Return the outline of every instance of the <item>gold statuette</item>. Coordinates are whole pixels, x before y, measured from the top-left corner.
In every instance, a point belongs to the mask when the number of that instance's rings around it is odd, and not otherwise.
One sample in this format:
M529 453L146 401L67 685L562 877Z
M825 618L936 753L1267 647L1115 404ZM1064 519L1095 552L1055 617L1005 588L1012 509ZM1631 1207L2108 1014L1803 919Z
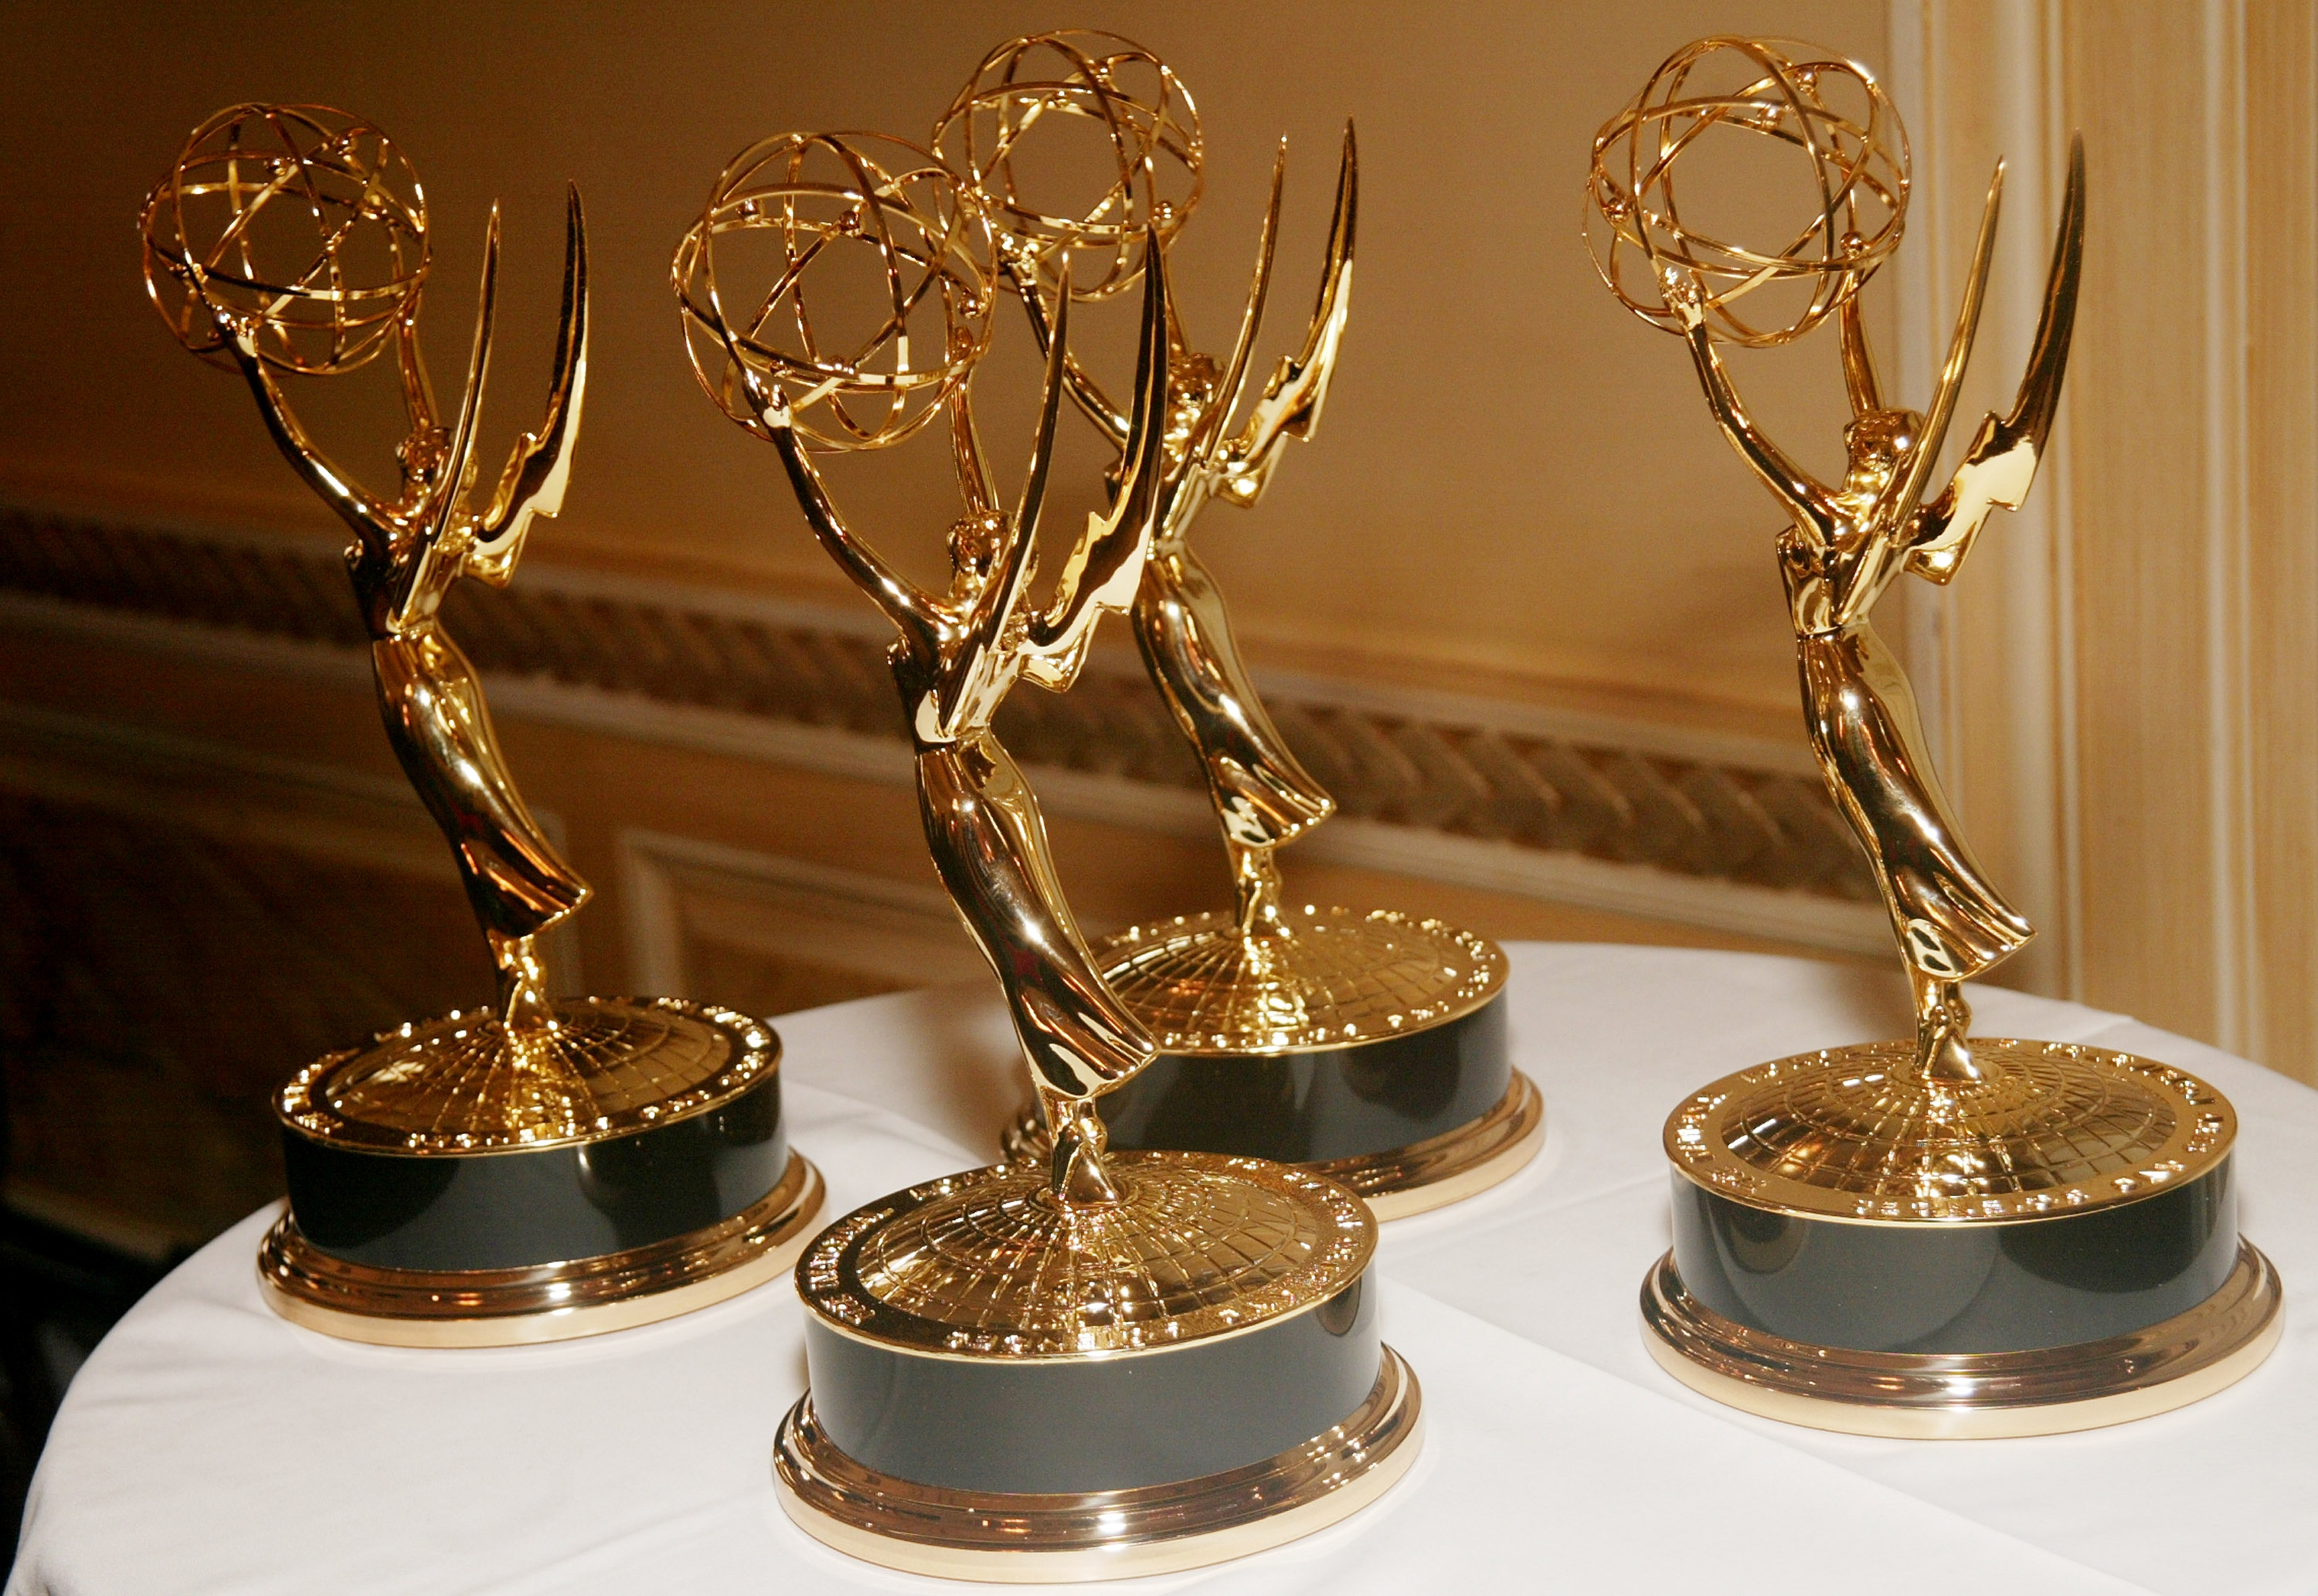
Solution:
M1283 903L1274 851L1329 818L1334 802L1298 762L1268 716L1234 638L1220 592L1190 543L1191 526L1210 499L1253 507L1289 441L1316 431L1349 315L1359 184L1354 135L1347 124L1320 291L1298 354L1282 360L1242 413L1271 276L1287 158L1280 150L1246 306L1230 353L1219 359L1192 348L1177 317L1167 318L1165 425L1156 471L1154 541L1130 612L1147 670L1203 766L1231 866L1235 908L1134 927L1095 950L1105 981L1154 1038L1160 1058L1104 1105L1114 1143L1256 1156L1312 1166L1361 1192L1381 1219L1433 1207L1495 1184L1525 1163L1542 1143L1542 1102L1507 1056L1503 1009L1505 955L1487 940L1433 919ZM990 53L935 129L933 139L995 227L1002 282L1020 300L1043 348L1063 347L1063 383L1077 408L1120 454L1111 485L1124 482L1131 423L1073 354L1045 309L1050 297L1097 301L1128 291L1141 274L1140 230L1169 250L1203 192L1203 144L1195 104L1170 68L1143 48L1106 32L1065 31L1016 39ZM1092 159L1112 168L1098 196L1073 217L1040 186ZM1044 1123L1033 1108L1008 1134L1011 1154L1044 1153Z
M1269 1163L1185 1152L1111 1152L1096 1101L1148 1064L1152 1040L1107 985L1063 894L1034 794L992 729L1000 703L1020 681L1062 692L1076 678L1101 614L1132 604L1148 557L1163 475L1167 294L1163 260L1138 273L1144 289L1137 373L1112 506L1087 521L1046 597L1035 596L1039 531L1062 395L1069 295L1059 294L1028 477L1012 507L1002 503L975 424L970 379L989 342L996 285L986 220L930 151L881 135L794 134L753 145L727 167L673 267L689 352L705 389L733 420L775 446L815 538L895 628L890 663L916 755L921 816L938 873L1003 990L1052 1148L1043 1163L980 1169L887 1197L839 1220L812 1242L796 1272L807 1309L808 1393L783 1421L774 1466L785 1509L812 1535L863 1558L921 1573L1009 1581L1073 1580L1189 1567L1286 1539L1342 1517L1384 1489L1415 1456L1415 1383L1378 1340L1364 1282L1376 1231L1356 1197L1334 1182ZM860 535L836 507L814 454L895 443L944 416L964 510L949 531L948 590L921 588Z
M1786 1058L1716 1081L1676 1111L1665 1128L1675 1187L1675 1244L1642 1293L1649 1348L1671 1374L1719 1401L1817 1427L1906 1437L2024 1435L2098 1426L2174 1407L2215 1391L2258 1366L2280 1331L2278 1277L2237 1231L2231 1106L2206 1082L2146 1059L2079 1046L1973 1037L1962 986L2018 951L2034 932L1973 859L1938 785L1907 676L1870 621L1873 604L1902 573L1950 582L1991 511L2024 504L2059 404L2081 270L2086 188L2081 142L2073 147L2041 321L2012 411L1986 418L1938 494L1932 479L1973 344L1997 226L2004 169L1997 168L1949 350L1927 413L1887 404L1870 354L1859 291L1899 243L1909 189L1906 137L1880 85L1858 64L1790 42L1713 38L1679 50L1595 140L1587 227L1603 281L1640 317L1685 338L1717 425L1792 523L1776 542L1794 630L1808 734L1831 794L1874 867L1915 998L1916 1036ZM1851 408L1846 477L1825 485L1797 466L1749 417L1718 347L1783 345L1834 318ZM1814 182L1800 227L1759 250L1706 232L1676 202L1683 157L1710 143L1729 161L1759 150L1807 162Z
M429 260L427 211L415 172L378 129L328 108L238 105L199 127L143 211L146 278L156 305L187 349L242 375L283 454L353 532L346 559L371 642L379 704L391 746L447 840L499 973L496 1007L404 1027L302 1070L280 1095L291 1209L265 1239L259 1262L271 1302L291 1320L354 1340L414 1345L475 1345L562 1339L659 1318L738 1293L786 1267L820 1202L820 1178L781 1135L777 1037L750 1018L681 1002L552 998L537 938L578 910L590 892L524 803L496 741L478 674L439 621L442 597L462 577L506 585L535 519L561 510L584 394L588 318L584 226L577 189L571 192L561 319L544 420L520 438L486 499L476 500L475 435L491 351L499 247L497 208L487 236L478 325L459 408L446 426L420 354L417 324ZM408 421L397 492L373 497L319 450L289 403L289 380L347 373L391 352Z

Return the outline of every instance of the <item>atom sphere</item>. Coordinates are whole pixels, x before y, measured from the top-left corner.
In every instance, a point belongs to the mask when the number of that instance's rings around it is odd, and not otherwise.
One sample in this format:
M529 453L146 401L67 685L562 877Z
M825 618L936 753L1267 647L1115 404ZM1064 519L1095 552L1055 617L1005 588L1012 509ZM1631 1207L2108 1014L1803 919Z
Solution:
M786 395L797 435L820 449L866 450L894 444L926 425L966 381L990 339L994 300L988 229L947 166L922 148L882 135L788 133L754 144L726 166L703 214L679 244L672 268L690 355L704 388L739 423L759 429L750 387Z
M278 370L314 376L354 370L386 348L394 327L413 311L429 265L425 202L416 173L384 133L361 120L326 107L241 104L217 113L194 130L170 172L148 197L140 220L148 292L181 344L216 364L232 365L229 342L238 334L250 337L259 358Z
M1678 332L1681 319L1667 302L1668 282L1698 294L1712 336L1747 346L1772 346L1800 337L1840 307L1896 249L1903 228L1910 161L1905 131L1881 87L1863 66L1786 41L1716 38L1695 42L1667 59L1633 102L1596 135L1587 184L1586 238L1601 278L1630 309L1657 326ZM1676 180L1685 160L1702 171L1701 150L1730 156L1735 134L1798 153L1809 186L1798 185L1794 224L1766 241L1742 245L1697 222L1703 205L1694 194L1685 218Z
M1122 292L1140 280L1143 240L1155 226L1162 247L1189 218L1203 188L1203 146L1196 106L1171 70L1154 54L1114 34L1068 30L1015 39L987 56L936 127L930 143L956 171L1001 239L1029 265L1038 285L1052 292L1068 267L1073 298L1092 301Z

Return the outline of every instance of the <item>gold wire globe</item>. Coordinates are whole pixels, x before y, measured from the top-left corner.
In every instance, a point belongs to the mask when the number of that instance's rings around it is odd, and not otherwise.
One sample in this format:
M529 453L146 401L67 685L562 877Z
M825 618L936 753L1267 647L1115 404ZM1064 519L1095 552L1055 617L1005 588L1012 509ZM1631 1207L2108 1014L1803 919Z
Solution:
M416 173L383 131L330 107L248 104L220 111L193 131L167 176L149 193L140 217L145 280L153 302L181 343L214 364L232 365L228 342L237 329L253 335L259 359L280 370L315 376L354 370L379 354L422 290L429 260L425 201Z
M928 424L965 382L990 339L994 300L987 227L949 169L927 150L902 139L869 133L788 133L753 144L725 167L702 215L678 246L672 270L690 357L705 390L739 423L759 428L743 373L787 396L797 435L819 449L867 450L895 444Z
M1603 282L1631 310L1658 327L1679 332L1681 320L1667 300L1668 276L1699 292L1712 336L1745 346L1767 347L1800 338L1843 304L1893 252L1901 238L1909 180L1909 155L1905 130L1883 91L1864 67L1829 52L1786 40L1715 38L1696 41L1667 58L1635 99L1595 135L1587 184L1586 237ZM1686 161L1696 173L1710 151L1727 157L1756 152L1730 148L1740 134L1792 151L1778 216L1752 244L1729 238L1700 217L1729 194L1692 194L1686 215L1676 179Z
M1196 106L1171 69L1152 52L1112 33L1073 30L1018 38L991 51L936 126L930 144L955 169L1000 238L1031 264L1039 286L1052 291L1068 267L1073 297L1092 301L1123 291L1139 281L1146 231L1154 228L1163 247L1187 220L1203 190L1203 144Z

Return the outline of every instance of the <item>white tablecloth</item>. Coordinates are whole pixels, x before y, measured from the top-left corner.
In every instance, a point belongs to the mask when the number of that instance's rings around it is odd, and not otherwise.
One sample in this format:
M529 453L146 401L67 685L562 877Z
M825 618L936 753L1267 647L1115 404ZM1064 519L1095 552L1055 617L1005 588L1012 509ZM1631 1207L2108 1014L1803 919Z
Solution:
M1496 1590L1939 1592L1993 1585L2037 1593L2318 1592L2318 1375L2304 1301L2318 1272L2318 1093L2207 1047L2088 1008L1981 990L1979 1032L2098 1043L2182 1064L2222 1086L2239 1107L2244 1224L2287 1278L2287 1339L2261 1371L2204 1404L2124 1428L2042 1439L1909 1444L1826 1435L1731 1413L1676 1385L1643 1351L1635 1304L1643 1272L1668 1242L1660 1122L1682 1094L1716 1075L1781 1054L1903 1031L1900 978L1791 960L1652 948L1522 944L1512 948L1514 1046L1548 1098L1549 1143L1531 1169L1482 1198L1387 1227L1379 1261L1385 1331L1422 1379L1429 1435L1416 1469L1378 1505L1310 1539L1223 1567L1135 1583L1135 1591L1394 1592ZM854 1563L797 1532L773 1502L768 1460L774 1425L803 1385L801 1313L786 1281L676 1322L548 1348L429 1352L355 1347L287 1326L262 1304L251 1258L271 1211L253 1215L169 1276L102 1343L71 1387L36 1478L9 1596L176 1592L763 1592L958 1590ZM986 1158L1022 1080L993 995L961 987L838 1006L782 1019L791 1134L829 1178L832 1216L886 1191Z

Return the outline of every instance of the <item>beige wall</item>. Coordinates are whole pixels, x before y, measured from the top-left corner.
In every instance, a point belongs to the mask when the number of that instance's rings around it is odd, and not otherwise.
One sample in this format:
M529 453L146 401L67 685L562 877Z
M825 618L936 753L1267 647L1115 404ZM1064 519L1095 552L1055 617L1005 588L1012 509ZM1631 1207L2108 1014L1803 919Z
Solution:
M1954 446L2010 393L2033 327L2068 131L2084 129L2093 170L2086 289L2059 448L2025 514L1997 518L1955 587L1890 602L1974 845L2044 934L1999 979L2130 1011L2318 1080L2318 978L2309 908L2318 853L2318 36L2307 0L1855 0L1413 5L1090 4L1072 20L1125 31L1168 58L1199 99L1210 148L1208 198L1174 258L1190 330L1220 343L1244 283L1274 139L1293 140L1280 283L1262 362L1292 341L1318 259L1340 119L1359 119L1363 178L1358 300L1325 427L1252 518L1217 508L1199 531L1284 722L1337 754L1345 812L1286 861L1301 894L1443 914L1491 935L1651 941L1889 959L1882 920L1803 749L1770 539L1779 519L1705 417L1681 347L1627 317L1595 282L1577 235L1587 139L1670 49L1709 31L1799 36L1860 57L1885 76L1914 138L1917 184L1907 247L1870 299L1889 381L1919 403L1942 343L1992 160L2014 159L1995 290ZM470 610L463 636L499 648L492 698L517 773L600 892L557 956L592 988L678 991L771 1011L976 968L927 865L881 674L768 458L699 394L679 349L667 259L724 158L754 137L798 127L924 131L985 48L1058 18L1046 6L791 3L725 7L111 4L13 18L9 107L40 148L0 167L0 802L48 820L15 836L85 899L86 938L48 938L135 1000L79 1006L82 1018L143 1016L166 1038L60 1036L40 1082L11 1079L19 1123L88 1134L16 1153L15 1187L194 1240L273 1190L265 1090L314 1048L486 990L446 861L378 735L360 651L311 645L346 618L336 573L265 556L281 540L155 540L156 523L337 540L230 380L182 355L143 301L131 219L194 123L237 99L337 103L391 130L426 178L438 250L427 322L437 374L458 367L486 209L505 203L504 316L487 454L535 416L551 330L562 179L587 194L597 314L588 420L565 515L539 532L494 641ZM1104 664L1049 716L1033 758L1072 895L1092 928L1221 901L1225 876L1202 801L1155 758L1150 698ZM851 517L925 569L950 511L939 441L834 468ZM1836 470L1842 390L1826 337L1739 364L1749 402L1806 464ZM794 659L852 718L689 697L663 660L757 649L751 693ZM374 372L301 393L300 405L376 481L394 429ZM130 1105L165 1101L223 1152L188 1175L115 1138ZM984 398L993 437L1018 459L1028 363L1011 327ZM278 1022L265 1036L202 1032L221 989ZM511 661L523 627L568 632L570 669ZM1065 468L1083 500L1096 463L1083 436Z
M2306 1079L2318 1073L2318 982L2310 909L2318 856L2318 30L2306 0L1906 0L1893 7L1901 90L1918 105L1914 242L1928 257L1927 305L1950 305L1991 163L2009 153L2007 228L1974 404L2001 403L2032 322L2069 134L2081 130L2089 156L2089 223L2083 293L2057 451L2030 513L1994 523L1970 574L1944 596L1918 596L1917 675L1942 694L1945 762L1974 838L2045 933L2009 978L2211 1039Z
M1243 287L1273 139L1293 140L1281 283L1264 359L1290 340L1317 263L1340 120L1358 117L1364 160L1359 289L1346 355L1321 440L1289 461L1257 515L1211 514L1199 535L1261 659L1755 729L1794 741L1791 657L1767 543L1776 518L1704 419L1679 345L1624 316L1594 281L1577 235L1586 140L1666 52L1704 31L1747 31L1806 38L1879 61L1886 40L1881 0L1731 4L1654 0L1643 4L1087 4L1074 20L1127 31L1169 58L1199 101L1211 147L1209 194L1180 253L1179 282L1194 334L1222 343ZM589 204L597 314L588 423L568 509L532 556L813 592L828 578L761 447L720 418L696 390L679 351L666 262L723 160L751 138L795 127L874 127L921 136L990 44L1057 19L1044 4L789 4L718 7L147 5L51 9L17 21L11 97L18 125L49 130L41 157L9 170L0 267L13 316L10 380L0 391L0 492L104 510L156 509L216 520L319 527L318 508L281 467L234 385L177 353L141 298L131 223L139 198L198 120L237 98L331 103L374 119L401 142L425 179L438 245L427 327L438 374L459 363L486 206L506 208L505 315L490 438L508 439L536 406L554 287L561 180L577 178ZM843 475L850 509L899 544L930 550L944 462L931 440ZM1748 374L1748 394L1788 434L1833 448L1839 393L1816 350Z
M2046 935L2001 978L2135 1011L2302 1072L2318 1053L2307 903L2318 840L2312 592L2314 36L2305 0L1852 0L1745 5L1653 0L1642 4L1091 4L1074 19L1134 34L1171 59L1200 100L1210 146L1209 196L1180 250L1178 281L1193 333L1220 342L1241 289L1273 139L1293 139L1281 285L1265 356L1289 342L1320 247L1338 119L1359 118L1364 176L1359 297L1326 427L1250 518L1217 509L1199 533L1260 664L1726 733L1799 749L1787 633L1768 550L1777 517L1705 420L1679 346L1624 316L1594 282L1577 235L1586 139L1670 48L1710 31L1803 36L1882 67L1915 138L1918 182L1907 250L1871 301L1908 393L1924 390L1993 157L2015 157L1999 284L1967 408L2004 399L2026 346L2068 130L2086 130L2093 175L2086 291L2059 455L2026 515L1999 518L1954 589L1909 594L1910 651L1972 838ZM732 8L121 6L32 15L15 30L11 106L43 148L0 174L0 299L11 316L8 381L0 386L0 498L60 504L123 524L165 516L324 532L231 381L177 353L141 299L130 218L190 126L233 99L319 100L362 111L394 132L427 178L440 248L427 323L438 368L456 365L485 208L506 203L508 306L488 447L531 418L548 340L561 179L579 179L590 206L598 315L588 420L567 513L535 542L527 573L561 563L840 601L767 456L699 396L679 352L666 260L724 157L768 130L849 125L921 132L990 42L1058 19L1044 7L802 3ZM839 472L854 519L923 561L948 516L937 441ZM1742 385L1783 442L1831 468L1841 411L1828 339L1746 363ZM1019 441L1020 337L991 399L994 436ZM310 401L326 422L362 433L358 378ZM1092 491L1083 442L1073 487Z

